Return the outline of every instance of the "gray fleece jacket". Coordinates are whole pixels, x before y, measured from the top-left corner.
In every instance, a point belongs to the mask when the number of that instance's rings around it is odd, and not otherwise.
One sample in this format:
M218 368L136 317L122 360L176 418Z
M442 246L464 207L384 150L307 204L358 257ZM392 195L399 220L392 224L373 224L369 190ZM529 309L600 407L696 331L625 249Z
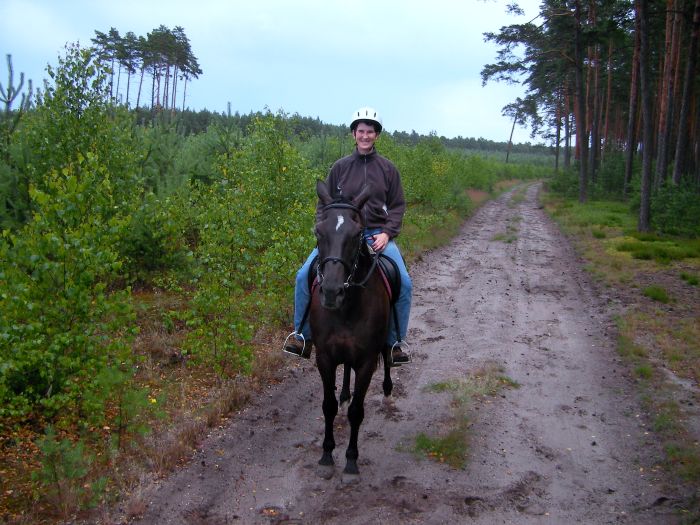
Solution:
M373 190L372 194L363 208L365 227L372 228L380 228L392 238L396 237L400 232L406 205L399 172L392 162L377 153L375 148L367 155L360 154L356 147L353 153L336 161L331 168L326 182L333 198L352 198L360 193L365 184L371 183ZM318 215L321 207L320 201L316 210Z

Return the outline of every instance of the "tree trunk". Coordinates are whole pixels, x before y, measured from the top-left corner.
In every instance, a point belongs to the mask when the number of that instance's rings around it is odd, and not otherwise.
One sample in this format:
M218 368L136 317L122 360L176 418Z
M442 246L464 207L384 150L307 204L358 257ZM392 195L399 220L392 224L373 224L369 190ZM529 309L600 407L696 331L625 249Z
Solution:
M122 68L121 66L121 62L118 62L117 83L114 99L115 101L119 102L117 99L119 98L120 84L121 72Z
M110 82L110 100L114 100L113 88L114 86L114 62L115 60L113 56L111 60ZM112 53L114 52L113 50Z
M169 105L170 83L171 75L170 70L170 66L168 63L165 68L165 76L163 90L163 105L164 109L168 109Z
M561 87L557 92L557 101L555 117L556 121L555 149L555 165L554 169L555 173L559 173L559 161L561 149L561 133L562 121L561 123L562 115L562 92Z
M633 165L637 147L637 141L636 137L638 106L639 97L638 92L639 85L640 37L640 29L639 18L635 16L635 37L631 77L630 84L629 107L627 130L627 146L625 154L625 168L623 194L625 198L629 195L632 177Z
M140 99L143 81L144 74L146 69L145 66L141 68L141 72L138 91L137 94L136 108L138 108L140 103Z
M700 137L700 104L696 104L695 109L694 121L693 122L691 137L693 137L692 148L693 171L692 172L694 176L692 180L697 188L700 188L700 140L697 139Z
M588 134L585 121L586 109L585 98L586 94L583 75L583 49L581 21L581 5L580 0L576 0L575 5L575 80L576 112L578 116L576 123L576 142L580 152L579 165L579 203L587 202L588 170L587 160L588 154Z
M570 121L571 113L571 105L569 84L567 83L565 87L564 98L565 109L564 112L564 131L565 139L564 162L564 169L569 169L571 165L571 125Z
M172 86L171 92L172 90L171 102L170 106L174 112L176 108L176 94L178 74L178 69L177 65L174 66Z
M589 80L586 84L590 94L586 101L588 108L587 126L590 133L590 141L588 171L592 181L595 182L597 177L598 164L600 145L600 96L599 92L600 86L600 45L596 43L589 47L588 54L588 78ZM589 2L589 8L588 25L593 31L597 31L596 24L596 2Z
M505 162L508 165L510 152L512 148L512 138L517 120L518 116L517 111L513 119L513 123L511 129L509 140L507 147L507 152Z
M636 15L639 19L640 37L640 79L643 129L642 136L643 149L642 162L642 174L640 204L640 212L638 226L639 232L649 232L651 227L650 204L651 200L653 144L653 106L649 65L650 57L648 0L635 0Z
M666 178L669 160L669 143L672 124L673 110L674 76L675 77L674 65L676 61L674 50L677 46L677 29L675 9L676 0L667 0L665 48L663 74L660 84L660 102L657 147L657 160L654 181L654 185L657 189Z
M610 115L612 111L612 61L612 56L614 47L612 37L609 41L608 57L607 62L607 79L606 98L604 106L603 143L603 151L601 157L602 162L605 151L610 149Z
M591 176L591 180L595 182L597 178L598 164L600 148L600 99L599 86L600 82L599 49L595 45L593 57L593 69L592 74L593 78L592 95L588 103L592 106L590 110L590 119L589 123L590 129L590 139L591 145L589 151L589 172Z
M131 71L131 70L132 69L127 69L127 81L126 102L126 106L128 109L129 105L130 85ZM129 65L129 68L133 66Z
M687 159L688 131L689 127L688 123L695 76L696 58L698 47L698 38L700 34L700 0L696 0L694 9L692 29L682 93L680 114L675 154L675 161L672 180L675 185L680 185L683 174L686 173Z

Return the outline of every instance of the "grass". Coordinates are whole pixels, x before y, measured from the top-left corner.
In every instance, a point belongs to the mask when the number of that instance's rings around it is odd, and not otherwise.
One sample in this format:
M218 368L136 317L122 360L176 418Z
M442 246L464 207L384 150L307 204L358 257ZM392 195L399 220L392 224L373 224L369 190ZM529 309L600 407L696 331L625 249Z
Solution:
M618 352L631 362L636 363L641 359L648 361L661 360L665 368L680 378L700 382L700 321L696 318L675 318L663 312L653 311L649 312L629 312L618 323L619 336L618 343Z
M626 335L620 334L618 338L617 350L620 355L629 359L644 357L648 354L640 345L635 344L632 338Z
M683 479L694 482L700 479L700 459L698 455L696 447L690 447L679 443L671 442L666 445L665 450L670 462L675 466L676 470ZM692 522L697 524L697 521Z
M493 236L491 240L494 241L498 241L503 242L508 244L513 243L516 239L517 241L517 236L513 233L498 233Z
M694 240L667 240L651 237L639 239L641 238L624 239L616 245L616 250L624 252L629 252L633 258L643 260L652 260L658 263L664 264L668 264L673 261L680 261L685 259L696 258L700 257L700 245Z
M431 437L421 432L415 439L415 451L441 463L445 463L454 468L463 469L466 462L466 452L467 434L466 421L451 429L445 436L435 437Z
M516 189L509 202L508 205L511 208L513 208L525 201L526 196L525 194L528 186L524 185Z
M700 280L696 274L693 274L685 272L681 272L680 276L683 281L692 286L697 286L700 282Z
M500 233L496 234L490 239L493 241L500 241L509 244L517 240L518 225L523 218L519 216L515 216L508 219L508 223L506 227L506 233Z
M653 369L648 363L644 363L637 366L634 370L635 374L639 377L645 379L650 379L653 375Z
M437 436L422 432L416 436L413 450L416 454L448 465L454 468L461 469L465 467L468 455L468 451L470 420L469 414L474 404L483 398L496 396L503 388L518 388L519 384L503 374L502 368L495 364L490 363L471 374L466 378L434 383L426 387L427 391L435 393L452 393L452 399L451 404L453 413L451 421L447 428Z
M642 291L643 295L655 301L660 302L666 304L670 302L670 298L668 293L663 287L656 285L645 287Z
M607 235L611 232L629 231L634 229L637 220L630 214L628 204L610 201L596 201L583 204L575 201L561 199L549 194L547 198L546 206L552 215L563 227L566 231L581 234L592 228Z

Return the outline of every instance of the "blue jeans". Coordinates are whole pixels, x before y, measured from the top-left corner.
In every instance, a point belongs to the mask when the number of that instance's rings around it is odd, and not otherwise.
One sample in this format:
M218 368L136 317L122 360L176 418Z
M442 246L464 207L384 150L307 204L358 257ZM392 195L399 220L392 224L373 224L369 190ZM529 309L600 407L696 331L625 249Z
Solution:
M400 338L396 331L392 310L391 314L387 342L390 347L399 340L405 340L409 319L412 296L412 283L403 259L396 243L391 239L382 253L393 260L399 269L401 280L401 290L396 305ZM318 249L314 249L297 273L296 278L294 301L295 301L294 324L295 331L302 334L306 340L312 338L308 317L300 329L301 322L310 300L310 293L308 283L308 275L312 261L318 254ZM381 229L365 229L365 236L371 244L371 236L380 233Z

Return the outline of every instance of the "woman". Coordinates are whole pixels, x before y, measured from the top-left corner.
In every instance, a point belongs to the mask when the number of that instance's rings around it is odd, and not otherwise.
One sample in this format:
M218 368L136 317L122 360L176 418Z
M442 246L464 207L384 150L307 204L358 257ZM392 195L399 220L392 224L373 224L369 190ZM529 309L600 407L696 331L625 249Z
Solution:
M410 312L412 292L412 283L400 252L393 239L400 233L406 206L399 171L389 160L377 153L375 143L382 130L382 120L377 111L369 107L363 107L353 113L350 126L356 145L353 153L336 161L332 166L326 182L334 198L345 196L356 196L366 184L371 183L373 193L362 209L365 228L365 238L375 252L384 254L396 263L401 277L401 290L396 306L399 330L397 335L394 321L390 322L387 344L392 348L393 364L400 364L410 361L408 354L402 350L398 343L405 340ZM294 326L295 330L284 348L285 352L307 358L311 356L312 336L308 322L303 323L310 298L308 282L308 272L317 252L315 248L296 275Z

